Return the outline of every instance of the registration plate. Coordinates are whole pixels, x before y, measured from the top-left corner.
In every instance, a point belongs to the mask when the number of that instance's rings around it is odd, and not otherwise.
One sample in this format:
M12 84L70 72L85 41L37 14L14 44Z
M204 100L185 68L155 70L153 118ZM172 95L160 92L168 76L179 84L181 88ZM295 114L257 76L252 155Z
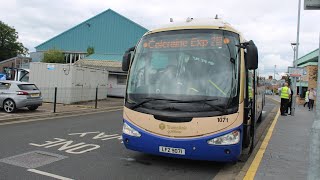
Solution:
M31 97L39 97L39 94L31 94Z
M185 155L185 149L179 148L167 147L163 146L159 146L159 152L173 154Z

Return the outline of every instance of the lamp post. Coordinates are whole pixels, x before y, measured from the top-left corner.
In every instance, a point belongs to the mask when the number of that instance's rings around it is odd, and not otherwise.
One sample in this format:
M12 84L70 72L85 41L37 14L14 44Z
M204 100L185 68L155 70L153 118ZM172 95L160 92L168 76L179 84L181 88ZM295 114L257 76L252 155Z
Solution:
M291 114L293 117L295 112L296 98L296 77L292 77L291 87L293 91L292 99L292 103ZM296 68L297 52L296 54L297 48L297 43L291 43L292 48L294 52L293 60L293 64L294 68Z
M291 43L291 46L294 52L293 60L295 63L296 59L296 53L295 55L296 47L297 43Z
M299 0L298 5L298 15L297 32L297 36L296 43L291 43L294 49L294 58L293 65L295 69L297 67L297 63L296 61L298 58L299 39L300 22L300 16L301 4L301 0ZM293 117L295 113L296 99L296 77L293 77L292 80L293 80L292 85L293 94L292 99L292 110L291 114Z
M275 94L274 85L276 81L275 74L276 69L276 65L274 65L274 72L272 82L272 94L274 95Z

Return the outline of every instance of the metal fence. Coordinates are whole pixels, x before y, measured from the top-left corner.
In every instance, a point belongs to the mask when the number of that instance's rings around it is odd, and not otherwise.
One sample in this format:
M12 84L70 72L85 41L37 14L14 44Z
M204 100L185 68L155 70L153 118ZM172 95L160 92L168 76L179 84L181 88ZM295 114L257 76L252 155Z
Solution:
M44 102L48 102L53 103L55 99L56 98L56 103L67 104L72 104L79 103L87 101L102 100L107 98L107 88L105 87L93 87L95 88L89 87L84 87L81 86L77 87L69 87L57 88L53 87L43 88L39 88L42 94L43 100ZM55 96L56 93L56 97Z
M107 91L107 95L113 97L124 97L126 88L125 86L120 86L116 87L109 87Z

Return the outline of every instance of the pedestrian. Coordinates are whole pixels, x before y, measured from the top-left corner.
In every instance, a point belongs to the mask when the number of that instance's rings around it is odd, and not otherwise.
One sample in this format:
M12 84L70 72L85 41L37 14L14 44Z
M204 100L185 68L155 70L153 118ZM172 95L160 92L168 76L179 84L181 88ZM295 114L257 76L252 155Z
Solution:
M313 110L314 102L316 98L316 91L312 88L311 87L309 94L309 112L311 110L312 111Z
M308 105L309 108L309 94L310 90L308 89L305 94L305 99L304 108L306 104L307 105Z
M278 90L278 95L281 96L281 88L283 87L279 87Z
M291 115L292 113L292 107L293 95L293 91L290 87L290 96L288 106L286 112L287 113L289 114L287 115Z
M287 116L287 114L285 112L287 111L287 107L289 102L291 91L289 87L288 88L288 83L285 83L283 87L282 86L280 93L281 91L281 96L280 94L281 100L281 105L280 109L282 117L283 116Z

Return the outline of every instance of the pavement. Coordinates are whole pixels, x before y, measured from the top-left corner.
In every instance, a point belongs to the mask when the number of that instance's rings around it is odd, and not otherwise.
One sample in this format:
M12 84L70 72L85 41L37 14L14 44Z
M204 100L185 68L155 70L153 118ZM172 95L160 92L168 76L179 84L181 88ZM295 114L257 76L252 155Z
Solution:
M7 113L3 111L5 110L0 110L0 122L15 120L25 119L32 118L38 118L52 116L56 116L70 114L82 113L107 110L111 108L121 108L123 104L123 98L118 98L108 97L107 99L103 100L99 100L97 103L97 109L95 109L95 101L83 102L76 104L67 105L63 104L57 104L56 107L56 113L53 113L54 109L54 104L52 103L45 103L36 110L34 111L30 111L26 108L19 109L14 113Z
M276 123L274 129L270 128L273 132L271 137L267 145L266 149L260 148L264 153L255 175L253 179L260 180L284 180L307 179L308 174L309 160L310 133L314 118L315 112L309 111L307 107L303 107L303 105L297 105L296 107L295 116L279 116L277 120L275 119ZM281 101L280 100L279 96L269 96L277 101Z

